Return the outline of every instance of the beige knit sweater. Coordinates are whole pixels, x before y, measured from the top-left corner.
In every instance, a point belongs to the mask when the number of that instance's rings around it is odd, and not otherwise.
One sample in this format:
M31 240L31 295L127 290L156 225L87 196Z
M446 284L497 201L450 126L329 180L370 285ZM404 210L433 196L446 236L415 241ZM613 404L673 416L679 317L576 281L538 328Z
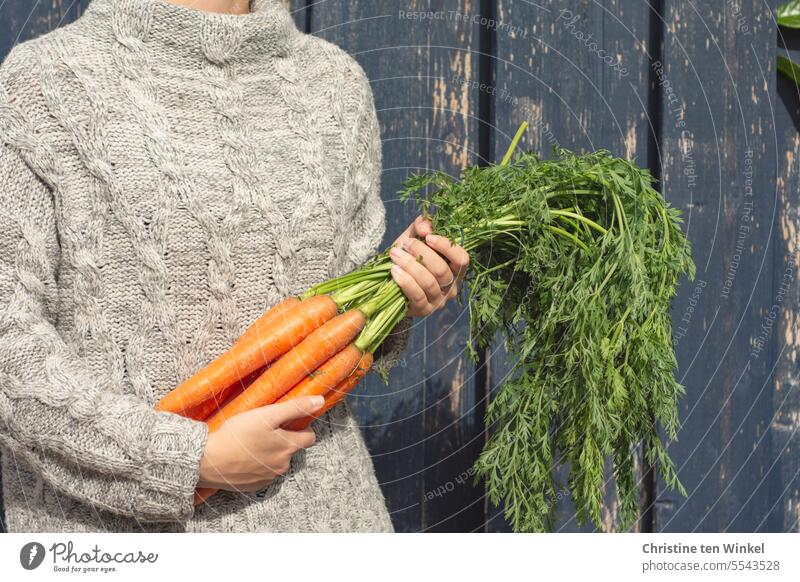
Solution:
M221 493L196 511L191 502L207 433L205 424L152 410L158 399L229 346L265 308L328 277L348 271L372 254L384 233L384 210L379 197L380 137L369 84L356 62L336 46L299 32L278 0L255 0L250 15L215 15L157 0L94 0L79 21L14 49L0 70L0 441L7 526L12 531L388 531L391 525L367 450L350 414L341 406L316 424L319 444L296 456L290 472L258 495Z

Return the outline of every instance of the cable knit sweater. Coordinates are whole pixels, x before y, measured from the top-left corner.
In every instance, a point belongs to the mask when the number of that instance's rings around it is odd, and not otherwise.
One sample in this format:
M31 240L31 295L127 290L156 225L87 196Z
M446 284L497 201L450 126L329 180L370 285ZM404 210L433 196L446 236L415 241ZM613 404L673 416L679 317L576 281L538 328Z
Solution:
M384 210L379 197L380 136L369 84L356 62L336 46L299 32L278 0L255 0L248 15L212 14L158 0L95 0L77 22L15 48L0 69L0 437L7 526L10 531L385 531L392 528L364 441L346 409L340 406L316 424L318 445L295 456L291 470L258 495L220 493L195 511L192 501L207 433L205 424L152 409L158 399L229 346L265 308L328 277L345 272L367 259L380 243L384 230Z

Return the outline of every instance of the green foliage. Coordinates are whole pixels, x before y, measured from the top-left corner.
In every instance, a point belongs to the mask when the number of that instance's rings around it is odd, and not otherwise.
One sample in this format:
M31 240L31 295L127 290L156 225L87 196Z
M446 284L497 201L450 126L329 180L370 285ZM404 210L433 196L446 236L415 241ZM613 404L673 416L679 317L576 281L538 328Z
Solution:
M800 28L800 0L792 0L778 7L777 12L777 22L779 26L790 28Z
M679 425L677 402L684 391L673 376L676 368L670 308L681 275L695 276L689 245L680 228L680 214L653 188L650 174L635 164L602 151L582 156L560 149L555 160L544 161L529 153L518 156L512 164L467 168L459 181L436 172L410 177L401 195L414 201L433 218L434 230L462 243L473 257L467 281L472 353L503 335L514 369L489 406L486 419L494 429L475 467L486 480L491 501L502 505L515 531L544 531L552 528L560 485L554 479L554 468L565 461L570 467L568 484L579 522L601 523L606 458L613 463L622 527L628 527L637 516L638 498L634 448L644 440L651 460L659 462L661 475L670 486L682 489L659 435L659 425L668 439L674 439Z
M777 21L778 25L788 28L800 28L800 0L792 0L778 7L777 12ZM777 56L777 67L778 71L784 74L796 84L800 87L800 66L784 56Z
M789 59L782 56L777 56L777 67L779 71L785 75L799 86L800 86L800 66Z

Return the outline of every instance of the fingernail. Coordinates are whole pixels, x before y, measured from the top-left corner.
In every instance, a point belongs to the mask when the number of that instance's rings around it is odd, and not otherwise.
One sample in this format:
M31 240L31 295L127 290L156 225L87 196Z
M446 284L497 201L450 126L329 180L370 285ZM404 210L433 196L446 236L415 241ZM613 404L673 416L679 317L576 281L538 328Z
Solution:
M398 265L394 265L391 269L391 274L394 276L398 276L400 273L401 269Z
M409 249L413 241L409 238L408 238L402 241L402 247L407 250Z
M390 251L390 256L395 259L399 259L401 257L402 253L401 249L397 247L393 247Z
M435 244L439 241L439 237L436 235L430 234L426 236L426 241L431 244Z
M316 395L311 398L311 405L317 408L321 407L324 403L324 397L322 396Z

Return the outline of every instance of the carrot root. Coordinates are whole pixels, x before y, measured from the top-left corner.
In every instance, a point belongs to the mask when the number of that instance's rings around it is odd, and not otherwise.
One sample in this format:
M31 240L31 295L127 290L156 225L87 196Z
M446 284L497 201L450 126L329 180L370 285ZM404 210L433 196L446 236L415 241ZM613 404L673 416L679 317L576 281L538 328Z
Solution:
M277 314L268 311L271 316L254 325L227 351L164 397L156 406L157 410L182 414L212 398L217 398L228 386L241 381L251 373L270 363L298 345L309 335L336 315L339 307L329 296L318 295L301 302L287 300L275 307Z
M373 355L366 351L362 356L356 369L346 378L334 388L325 394L325 402L322 408L314 414L289 422L282 427L287 430L301 430L306 428L315 420L332 408L339 402L344 399L349 392L357 385L367 372L373 363Z
M244 392L208 420L209 430L216 430L228 419L237 414L273 403L287 392L311 372L315 370L354 340L365 324L365 317L360 311L351 310L330 320L313 332L292 350L279 359Z
M350 344L331 358L276 401L278 403L305 396L324 395L349 376L355 369L362 357L362 352L352 344Z

